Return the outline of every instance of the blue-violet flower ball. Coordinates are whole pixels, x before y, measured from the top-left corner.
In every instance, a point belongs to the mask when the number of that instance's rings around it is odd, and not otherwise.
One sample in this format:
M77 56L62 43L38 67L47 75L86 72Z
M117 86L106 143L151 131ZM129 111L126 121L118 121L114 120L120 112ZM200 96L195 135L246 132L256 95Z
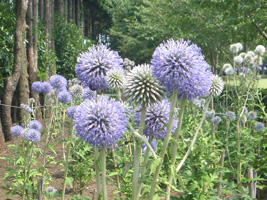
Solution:
M40 131L42 128L42 124L37 120L33 120L29 122L28 127L30 129L36 129L34 130Z
M95 99L96 95L96 91L91 90L88 86L87 88L84 88L83 93L83 98L86 99L91 100Z
M77 106L70 106L67 110L67 115L71 118L73 119L74 117L75 111L76 113Z
M143 133L144 135L148 137L152 137L156 139L162 139L166 136L167 132L167 126L169 119L171 105L169 101L166 99L162 100L162 101L152 105L149 105L147 109L145 120L145 127ZM140 106L137 110L136 115L136 122L138 126L139 126L141 115L140 111L141 109ZM178 118L177 120L174 114L173 118L172 133L174 132L176 128L178 123Z
M264 123L260 122L257 122L255 125L255 130L258 132L262 132L264 129Z
M49 84L51 83L46 81L42 83L42 91L43 93L47 93L51 92L53 88L51 84Z
M59 92L58 96L58 100L62 103L67 104L65 103L70 103L72 99L72 98L71 94L67 91L61 91L63 92Z
M11 130L11 134L15 137L20 137L21 134L23 130L24 130L22 126L18 125L16 125L12 127Z
M211 120L212 124L217 125L221 122L221 118L218 116L214 116L214 118L213 116Z
M78 65L76 63L75 69L77 76L81 81L83 85L85 85L89 87L93 90L100 90L102 91L107 89L108 87L106 80L106 76L109 71L114 68L123 68L123 61L121 57L119 56L118 52L113 51L108 48L103 44L99 44L101 45L94 46L89 48L88 51L81 54L80 55L77 60Z
M209 64L204 60L204 56L201 54L201 50L196 44L190 44L190 41L183 41L185 40L175 41L171 39L166 42L159 45L153 54L153 57L151 61L152 67L153 72L157 79L172 93L174 87L178 92L178 98L186 97L188 99L194 99L199 97L209 95L209 90L211 85L212 75Z
M67 82L66 78L62 77L64 76L58 75L54 75L50 77L50 84L54 87L52 88L56 88L67 87Z
M232 121L233 120L235 120L236 116L236 114L235 113L231 111L227 111L226 113L226 117Z
M25 140L26 140L33 143L39 142L41 138L41 136L40 132L34 129L28 129L28 130L25 135Z
M248 112L247 117L248 119L252 120L256 120L257 118L257 112L253 111L249 111L251 112Z
M40 81L35 81L32 85L32 86L33 91L40 93L42 92L42 84L44 84Z
M97 102L92 100L86 100L78 106L74 116L74 121L75 127L77 134L77 136L85 140L85 142L90 144L94 146L97 146L101 148L109 147L115 144L122 136L125 132L127 128L127 123L126 116L124 112L123 108L120 102L115 101L115 99L110 99L106 96L97 96Z

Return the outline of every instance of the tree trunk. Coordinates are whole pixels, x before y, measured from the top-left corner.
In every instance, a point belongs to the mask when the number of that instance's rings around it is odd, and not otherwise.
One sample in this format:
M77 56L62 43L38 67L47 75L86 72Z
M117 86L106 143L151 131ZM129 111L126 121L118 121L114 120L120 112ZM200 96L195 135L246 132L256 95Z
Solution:
M27 11L27 5L28 1L26 0L19 0L17 1L16 10L16 25L15 29L14 46L14 64L13 71L11 76L7 78L7 81L3 97L3 104L10 105L11 105L12 99L14 93L19 80L22 66L23 46L23 39L22 32L24 31L26 11ZM6 107L2 107L2 124L4 135L5 141L9 141L12 139L12 135L10 131L12 126L11 111L11 107L5 106Z
M77 0L76 9L76 24L79 29L80 27L80 0Z
M40 0L40 4L39 2L40 8L39 6L40 12L39 11L40 14L40 18L43 19L44 19L44 0Z
M75 6L76 8L75 0L72 0L72 15L73 23L76 24L76 14L75 13L76 9Z
M81 1L81 9L80 7L81 15L81 26L80 24L81 27L82 35L85 35L84 28L84 11L83 0L79 0Z
M68 1L69 6L68 13L69 11L69 16L68 14L69 19L68 22L69 22L73 19L72 12L72 0L68 0L69 2Z
M64 0L64 13L65 19L68 23L68 0Z
M64 10L63 12L64 8L63 0L57 0L57 5L59 13L63 18L64 16Z

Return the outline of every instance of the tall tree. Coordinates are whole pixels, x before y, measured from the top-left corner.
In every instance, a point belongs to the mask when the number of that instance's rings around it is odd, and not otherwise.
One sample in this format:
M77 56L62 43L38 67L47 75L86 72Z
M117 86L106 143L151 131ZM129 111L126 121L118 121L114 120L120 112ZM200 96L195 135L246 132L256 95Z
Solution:
M15 30L14 47L14 64L13 71L11 76L7 78L7 81L3 97L3 104L10 105L11 105L12 99L17 85L19 80L22 66L23 48L23 34L22 34L25 29L25 19L27 8L28 1L26 0L18 0L16 4L16 26ZM11 107L7 106L6 106L2 108L2 126L4 134L5 141L9 141L12 139L12 135L10 131L12 126L11 111Z

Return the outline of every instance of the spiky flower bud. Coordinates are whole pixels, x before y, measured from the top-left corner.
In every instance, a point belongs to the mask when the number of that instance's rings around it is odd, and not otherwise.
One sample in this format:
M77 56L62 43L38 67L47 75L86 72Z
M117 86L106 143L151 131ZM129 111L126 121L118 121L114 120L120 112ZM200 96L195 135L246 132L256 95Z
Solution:
M84 88L83 95L84 100L85 99L89 99L90 100L95 99L96 95L96 91L91 90L88 86L87 88Z
M206 114L206 118L211 118L215 116L215 111L213 110L209 110L211 111L207 111Z
M124 73L123 69L114 69L110 70L107 74L106 80L110 89L115 90L119 90L123 89L125 80L124 79Z
M30 129L36 129L34 130L40 131L42 128L42 124L37 120L33 120L29 122L28 127Z
M71 94L67 91L63 91L59 92L58 96L58 100L63 103L66 104L66 103L70 103L72 99L72 98Z
M226 68L225 71L224 71L227 76L231 76L234 75L235 72L234 69L229 67L230 68Z
M219 96L222 92L224 88L224 83L222 79L222 78L217 75L213 75L212 82L210 89L210 93L215 97L215 96Z
M217 125L221 122L221 118L218 116L214 116L214 118L213 116L211 120L212 124Z
M226 117L232 121L236 119L236 114L235 113L231 111L227 111L226 113Z
M255 125L255 130L258 132L262 132L264 129L264 124L261 122L257 122Z
M52 88L56 88L58 89L62 87L67 87L67 79L64 77L60 75L54 75L50 77L50 84L54 87Z
M244 58L244 62L247 63L253 62L253 57L250 55L246 55Z
M247 120L247 116L246 115L242 115L240 119L240 123L244 125L245 124Z
M32 87L33 91L38 92L36 93L41 93L42 91L42 82L40 81L35 81L34 83L33 81Z
M236 54L243 49L243 45L241 43L238 43L230 45L230 49L229 49L232 54Z
M265 47L262 45L258 45L255 50L255 53L260 56L264 56L263 55L265 51Z
M232 68L232 65L228 63L227 63L223 65L223 71L224 71L228 68Z
M73 119L77 108L77 106L70 106L67 110L67 115L72 119Z
M22 126L18 125L16 125L12 127L11 130L11 134L15 137L20 137L22 133L23 129L24 130Z
M257 118L257 112L253 111L248 112L248 116L247 114L248 119L252 120L256 120Z
M77 84L74 85L69 88L69 89L71 96L76 99L79 99L83 97L83 87Z
M248 50L247 55L249 55L253 57L255 56L255 53L253 51L249 51Z
M50 82L45 81L44 83L43 81L42 87L42 91L43 93L47 93L51 92L53 88L51 84L50 83Z
M234 60L237 65L241 65L243 62L243 58L241 56L238 56L234 57Z
M243 52L238 55L241 56L243 59L246 55L247 54Z
M146 106L150 104L153 104L161 100L164 95L164 89L154 77L153 78L151 67L147 64L143 64L135 67L126 75L126 79L124 92L124 96L129 99L129 101L135 104L139 105Z
M28 129L26 133L25 134L24 139L30 142L35 143L40 141L41 137L41 136L40 132L34 129Z

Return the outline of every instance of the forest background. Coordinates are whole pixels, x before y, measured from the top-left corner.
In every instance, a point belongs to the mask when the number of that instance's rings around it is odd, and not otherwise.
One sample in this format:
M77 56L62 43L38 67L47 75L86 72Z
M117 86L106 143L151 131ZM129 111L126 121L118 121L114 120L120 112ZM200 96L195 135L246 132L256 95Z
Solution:
M75 66L77 57L81 52L86 51L88 47L98 43L105 43L112 49L118 51L123 58L128 58L138 64L149 62L155 49L161 42L170 38L177 39L181 38L188 39L200 47L212 69L213 73L223 76L222 65L226 62L231 63L232 58L228 50L230 44L238 42L243 43L245 52L260 44L267 47L267 5L265 0L252 1L248 0L237 1L227 0L135 0L59 0L0 0L0 99L1 103L0 110L1 124L0 122L1 142L13 139L10 131L12 124L20 122L26 114L22 109L15 109L21 104L28 104L28 100L32 97L39 101L40 96L31 89L31 84L38 80L46 80L53 74L60 74L68 79L75 78ZM266 66L267 60L265 56L262 67ZM262 89L262 94L267 94L266 90Z

